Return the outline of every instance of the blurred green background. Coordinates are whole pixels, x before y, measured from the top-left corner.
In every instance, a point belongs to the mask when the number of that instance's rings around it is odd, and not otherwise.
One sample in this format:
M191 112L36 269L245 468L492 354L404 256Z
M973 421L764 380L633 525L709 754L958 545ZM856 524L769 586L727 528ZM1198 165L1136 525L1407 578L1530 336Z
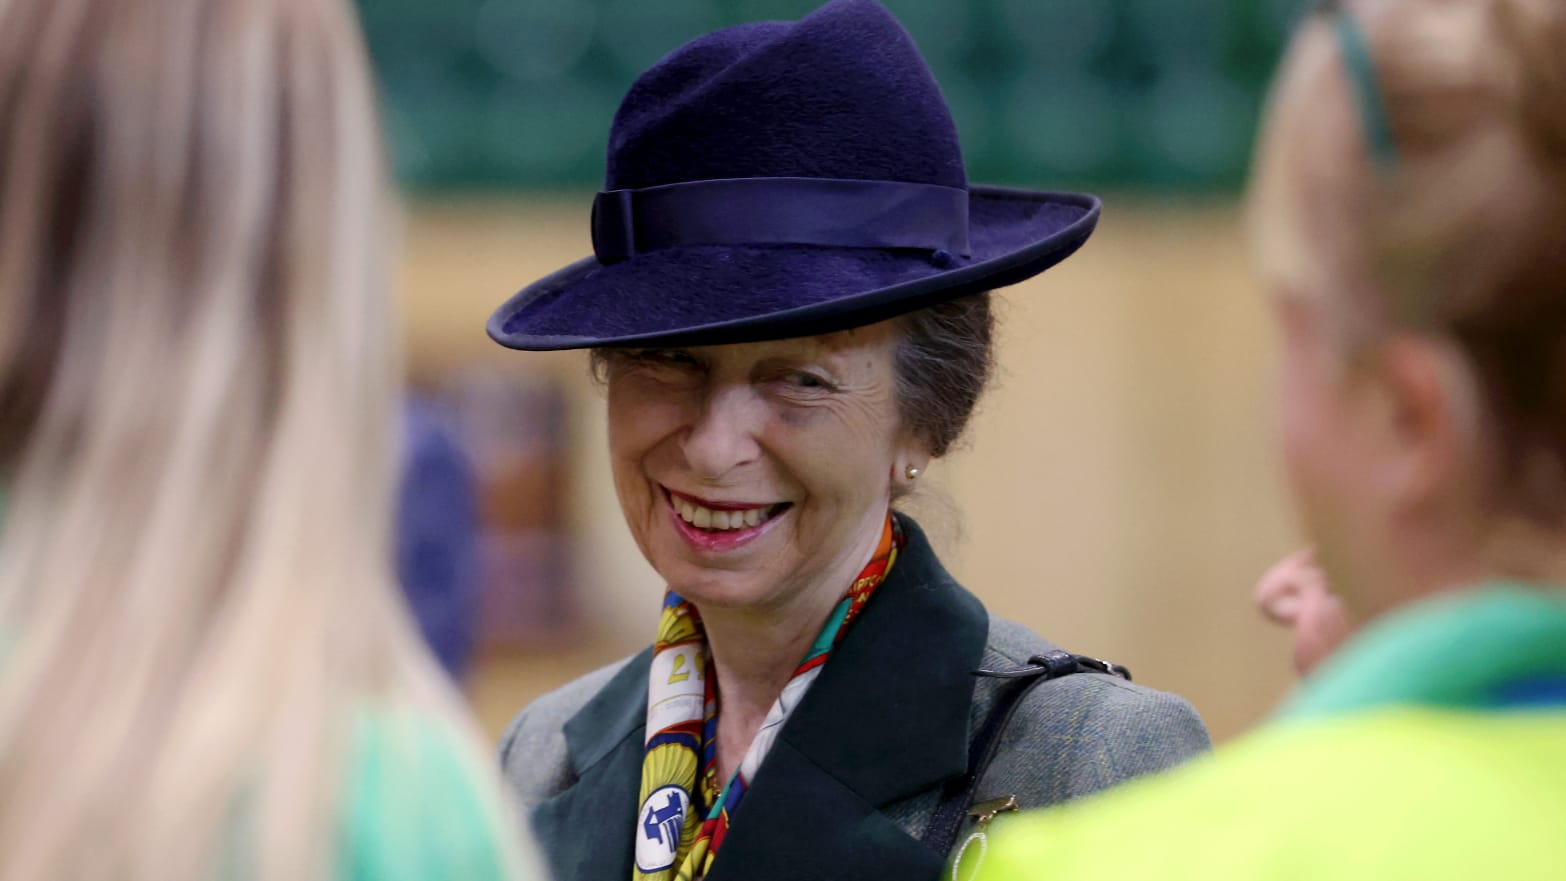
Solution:
M1148 189L1158 191L1233 189L1242 181L1267 80L1301 6L1300 0L883 0L914 36L935 71L958 123L972 180L1026 186ZM813 0L359 0L385 102L399 177L413 190L578 190L599 185L609 123L622 95L637 75L666 53L701 33L745 21L799 18L820 4Z

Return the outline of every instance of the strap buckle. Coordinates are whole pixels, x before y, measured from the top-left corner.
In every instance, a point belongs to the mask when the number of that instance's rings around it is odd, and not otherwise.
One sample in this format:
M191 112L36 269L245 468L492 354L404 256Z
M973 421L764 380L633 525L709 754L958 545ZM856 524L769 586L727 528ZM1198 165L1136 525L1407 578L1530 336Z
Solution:
M1132 677L1128 667L1101 659L1084 656L1078 656L1078 663L1091 668L1099 672L1119 677L1130 682Z
M1046 681L1080 672L1097 672L1115 676L1131 682L1132 677L1128 667L1104 660L1057 650L1030 657L1027 666L1003 670L981 669L972 671L974 676L1004 679L1042 679Z

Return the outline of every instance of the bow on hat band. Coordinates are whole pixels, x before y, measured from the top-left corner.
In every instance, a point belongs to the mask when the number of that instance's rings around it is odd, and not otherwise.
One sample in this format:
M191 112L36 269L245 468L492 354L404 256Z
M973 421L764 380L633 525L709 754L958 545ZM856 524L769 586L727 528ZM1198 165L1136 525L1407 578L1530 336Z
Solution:
M888 181L769 177L708 180L599 193L594 202L592 224L594 250L600 263L619 262L640 253L687 245L805 245L847 248L928 250L970 256L968 190L938 185Z

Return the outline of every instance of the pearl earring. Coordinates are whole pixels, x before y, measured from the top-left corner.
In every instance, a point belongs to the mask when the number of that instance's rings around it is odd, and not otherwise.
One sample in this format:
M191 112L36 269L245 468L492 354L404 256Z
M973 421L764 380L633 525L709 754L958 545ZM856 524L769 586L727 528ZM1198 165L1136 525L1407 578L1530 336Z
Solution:
M915 480L921 475L921 469L911 465L906 468L905 474L909 480Z

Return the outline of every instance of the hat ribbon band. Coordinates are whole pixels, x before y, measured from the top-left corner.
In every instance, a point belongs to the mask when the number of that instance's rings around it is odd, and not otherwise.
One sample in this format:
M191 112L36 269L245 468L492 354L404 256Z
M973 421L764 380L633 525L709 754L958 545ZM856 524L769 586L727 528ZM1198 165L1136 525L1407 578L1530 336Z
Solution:
M594 202L592 224L594 250L600 263L618 262L641 253L689 245L805 245L843 248L928 250L969 256L969 193L965 188L891 181L771 177L708 180L599 193Z

